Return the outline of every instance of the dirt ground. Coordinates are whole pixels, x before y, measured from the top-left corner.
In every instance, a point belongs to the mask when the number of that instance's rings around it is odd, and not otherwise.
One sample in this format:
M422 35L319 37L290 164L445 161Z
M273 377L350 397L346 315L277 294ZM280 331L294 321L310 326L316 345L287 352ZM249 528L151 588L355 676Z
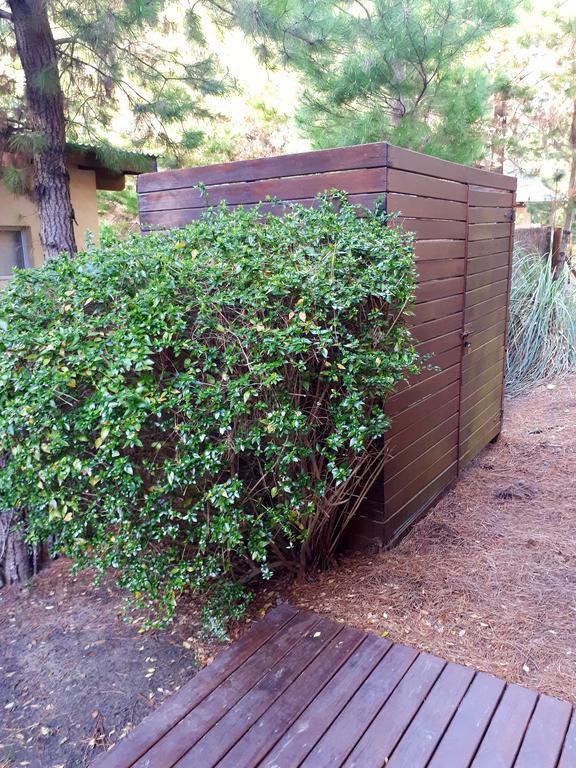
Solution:
M286 590L286 598L291 602L431 652L576 703L576 375L552 387L540 387L531 394L506 403L504 432L496 444L486 449L465 472L460 481L395 549L374 557L356 556L344 561L339 569L321 575L316 582Z
M375 556L358 555L344 559L340 566L304 584L290 584L280 580L261 590L247 620L252 621L273 604L285 600L368 630L561 697L576 704L576 375L552 388L542 387L528 396L507 403L504 433L499 442L482 453L458 483L394 550ZM109 581L99 587L91 586L89 574L71 576L68 561L55 562L26 588L0 590L0 768L78 768L85 765L190 678L220 647L200 639L198 618L192 605L184 606L171 630L143 634L122 619L122 597ZM244 630L245 624L233 627L232 638Z
M75 768L88 765L100 751L106 748L194 675L199 666L207 660L207 651L198 638L198 620L189 614L169 630L140 634L138 624L125 623L121 596L110 581L99 587L92 586L90 573L71 576L69 562L60 559L44 571L25 589L10 588L0 591L0 768L27 766L31 768Z

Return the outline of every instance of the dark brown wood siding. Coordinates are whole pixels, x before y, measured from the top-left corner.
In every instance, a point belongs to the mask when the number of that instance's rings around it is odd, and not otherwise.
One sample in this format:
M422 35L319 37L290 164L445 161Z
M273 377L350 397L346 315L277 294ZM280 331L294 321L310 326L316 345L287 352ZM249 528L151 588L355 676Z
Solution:
M411 324L420 352L433 355L432 366L391 397L386 407L393 423L386 439L390 454L381 477L373 486L353 528L357 540L368 539L386 544L398 538L458 476L459 470L499 433L501 425L506 328L513 235L514 179L380 143L142 175L137 179L142 230L182 226L199 217L206 206L225 200L231 205L253 206L268 198L314 205L317 193L336 188L346 191L352 202L370 206L380 202L402 227L415 233L419 281ZM267 209L280 214L283 206L267 201Z

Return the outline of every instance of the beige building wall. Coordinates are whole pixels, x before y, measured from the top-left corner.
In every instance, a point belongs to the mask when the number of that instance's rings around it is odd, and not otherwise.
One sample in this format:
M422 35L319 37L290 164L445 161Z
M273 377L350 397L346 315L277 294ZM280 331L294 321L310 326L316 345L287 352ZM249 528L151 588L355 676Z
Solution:
M41 266L43 262L43 257L39 234L39 221L35 203L29 197L10 193L0 181L0 227L12 227L24 230L25 234L27 267L34 267ZM75 227L77 243L80 250L85 247L87 231L91 233L94 241L98 242L98 216L96 190L96 178L94 170L81 170L74 166L69 168L71 196L77 223ZM0 278L0 286L8 280Z

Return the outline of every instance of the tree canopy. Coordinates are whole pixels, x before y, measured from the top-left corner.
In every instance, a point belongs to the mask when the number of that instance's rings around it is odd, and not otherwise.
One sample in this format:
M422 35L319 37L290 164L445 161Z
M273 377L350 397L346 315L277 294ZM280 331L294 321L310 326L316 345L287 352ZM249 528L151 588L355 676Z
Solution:
M240 26L257 41L260 56L267 62L275 60L298 71L304 85L297 117L298 125L318 148L383 140L461 162L470 162L481 158L484 151L483 119L487 110L492 87L481 61L469 63L485 38L495 30L514 22L514 0L422 0L417 3L401 3L396 0L346 0L342 2L298 0L232 0L229 11Z
M201 138L200 132L189 127L189 117L206 117L204 95L224 93L224 83L218 76L213 58L206 54L201 20L192 8L184 9L178 3L137 0L83 3L76 0L3 0L0 4L0 53L14 65L5 70L0 81L0 113L5 150L29 153L33 160L33 186L40 216L40 234L46 258L63 250L74 254L76 247L73 226L74 216L69 193L68 175L64 156L66 140L99 144L112 129L121 109L123 122L133 148L153 144L165 148L168 155L196 146ZM176 28L186 31L187 42L185 52L172 36ZM11 165L11 177L17 180L18 174Z

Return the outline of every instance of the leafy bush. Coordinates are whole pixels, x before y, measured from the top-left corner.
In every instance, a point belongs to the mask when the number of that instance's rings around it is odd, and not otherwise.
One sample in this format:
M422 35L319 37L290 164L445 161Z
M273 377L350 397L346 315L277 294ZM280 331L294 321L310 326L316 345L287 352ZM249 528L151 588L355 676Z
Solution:
M506 389L510 395L520 394L546 378L555 378L576 370L576 287L566 266L559 279L555 279L549 258L544 258L538 252L516 248L514 255L509 317Z
M228 611L242 602L248 582L282 565L297 572L330 560L342 531L383 461L381 438L388 425L382 402L399 381L418 368L417 356L402 318L412 300L415 281L412 238L368 211L360 218L356 209L340 196L337 205L323 197L316 208L288 207L283 217L272 217L257 208L245 211L216 209L183 230L113 242L73 259L57 258L41 269L19 272L0 299L0 448L7 460L0 478L0 504L26 510L29 540L52 538L78 565L117 569L119 583L132 591L139 603L154 604L164 617L171 615L177 595L185 590L207 594Z

